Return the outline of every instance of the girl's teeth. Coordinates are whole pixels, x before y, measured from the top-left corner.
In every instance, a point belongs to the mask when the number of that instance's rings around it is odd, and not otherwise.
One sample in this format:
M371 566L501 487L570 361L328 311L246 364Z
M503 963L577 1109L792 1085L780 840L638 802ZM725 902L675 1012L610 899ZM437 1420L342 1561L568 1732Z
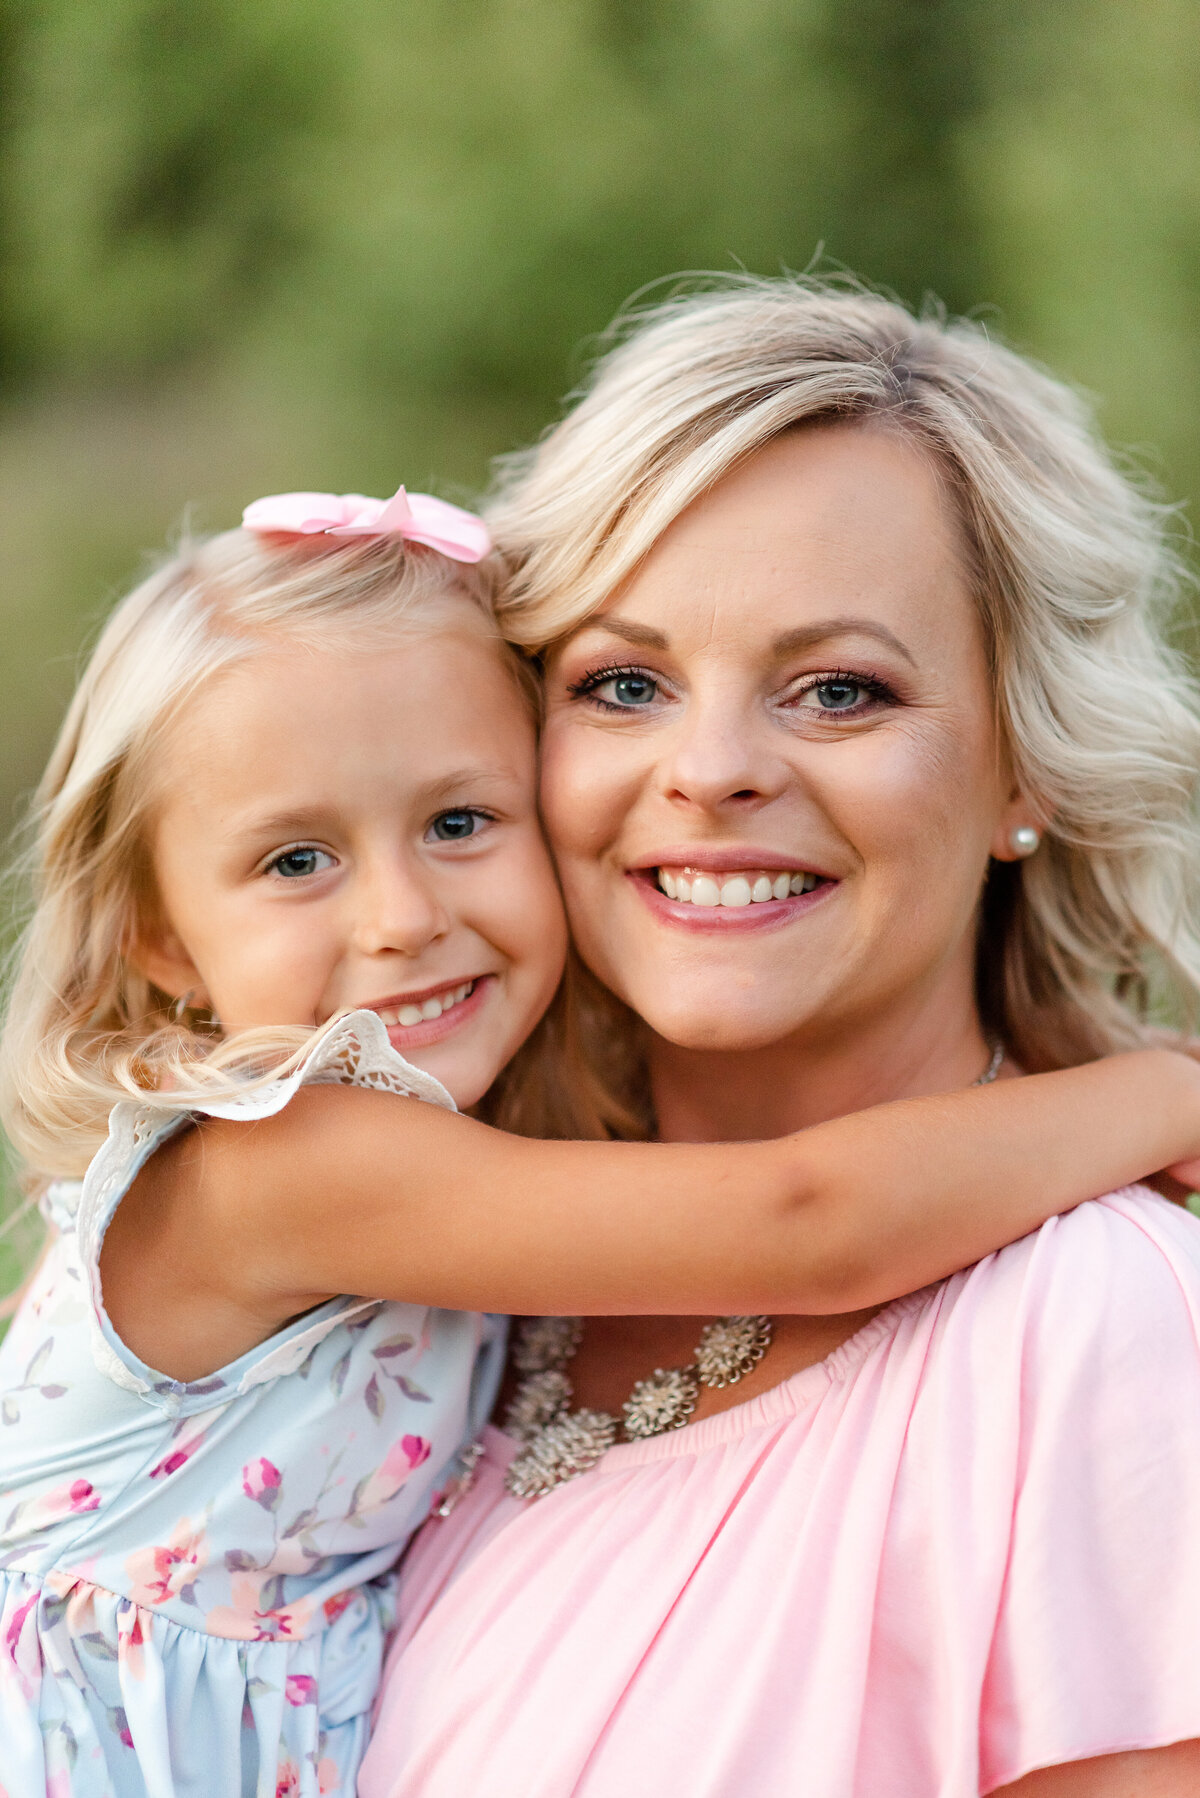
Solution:
M418 1004L410 1003L395 1009L385 1008L380 1011L379 1016L386 1026L397 1024L406 1027L411 1027L424 1021L432 1021L467 998L473 990L473 982L469 981L441 995L432 997Z
M688 871L679 874L660 867L658 874L659 888L671 899L700 906L738 908L807 893L817 885L817 875L806 872L771 874L762 871L731 875L720 880L712 876Z

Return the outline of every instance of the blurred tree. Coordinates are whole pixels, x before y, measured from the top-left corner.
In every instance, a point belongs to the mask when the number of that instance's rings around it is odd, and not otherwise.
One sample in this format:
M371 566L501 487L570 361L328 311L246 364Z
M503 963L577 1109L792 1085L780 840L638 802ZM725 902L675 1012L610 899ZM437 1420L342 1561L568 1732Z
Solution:
M208 350L226 340L304 242L303 170L307 140L321 128L344 34L334 9L261 0L250 7L229 0L61 0L4 0L14 52L4 83L8 109L2 203L8 223L2 303L11 338L21 345L20 363L34 373L87 379L155 367L167 360Z
M540 429L579 367L578 351L630 293L679 269L806 267L819 251L918 302L931 291L957 310L988 305L1019 342L1110 398L1105 415L1118 439L1162 446L1167 482L1188 493L1200 478L1200 431L1191 397L1200 360L1200 19L1191 0L1058 0L718 0L306 0L0 0L0 520L0 655L10 667L0 789L25 784L41 756L68 664L45 665L79 640L80 620L194 498L206 523L231 521L246 493L299 484L380 488L399 476L469 492L485 479L487 457Z

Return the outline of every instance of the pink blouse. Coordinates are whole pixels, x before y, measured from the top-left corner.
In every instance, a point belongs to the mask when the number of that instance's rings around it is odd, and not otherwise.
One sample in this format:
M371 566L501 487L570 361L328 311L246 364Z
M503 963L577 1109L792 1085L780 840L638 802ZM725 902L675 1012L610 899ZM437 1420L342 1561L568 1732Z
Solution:
M894 1303L830 1356L752 1401L659 1438L614 1447L593 1471L531 1505L505 1496L500 1479L513 1445L494 1430L478 1485L447 1520L429 1523L408 1557L400 1600L405 1629L391 1651L360 1798L553 1798L974 1798L1041 1766L1200 1736L1200 1222L1141 1188L1087 1204L950 1280Z

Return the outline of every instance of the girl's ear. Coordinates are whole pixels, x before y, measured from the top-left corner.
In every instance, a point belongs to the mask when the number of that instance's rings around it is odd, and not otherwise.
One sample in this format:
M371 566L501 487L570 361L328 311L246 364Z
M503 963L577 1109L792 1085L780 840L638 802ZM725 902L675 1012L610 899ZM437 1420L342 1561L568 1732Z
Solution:
M170 927L147 921L127 947L126 958L133 967L157 989L175 1000L187 997L188 1003L198 1008L211 1009L211 1003L200 974L181 940Z

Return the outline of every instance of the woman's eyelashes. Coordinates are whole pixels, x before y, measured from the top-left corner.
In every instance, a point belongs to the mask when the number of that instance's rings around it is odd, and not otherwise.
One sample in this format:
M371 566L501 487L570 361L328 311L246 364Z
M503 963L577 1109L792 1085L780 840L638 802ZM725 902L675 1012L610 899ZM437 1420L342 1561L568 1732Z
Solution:
M658 678L647 670L635 665L604 666L585 674L580 680L568 684L567 693L573 699L588 702L599 710L611 713L631 713L647 708L659 697L661 684Z
M896 703L896 695L888 685L877 677L852 671L839 670L805 677L803 682L791 688L781 702L783 708L793 713L803 713L806 718L835 723L840 719L857 719Z
M787 686L778 702L784 710L819 717L822 722L861 718L882 707L896 704L896 694L877 676L856 671L839 669L807 675ZM598 667L567 686L568 696L611 714L633 715L646 711L666 696L661 678L640 665Z

